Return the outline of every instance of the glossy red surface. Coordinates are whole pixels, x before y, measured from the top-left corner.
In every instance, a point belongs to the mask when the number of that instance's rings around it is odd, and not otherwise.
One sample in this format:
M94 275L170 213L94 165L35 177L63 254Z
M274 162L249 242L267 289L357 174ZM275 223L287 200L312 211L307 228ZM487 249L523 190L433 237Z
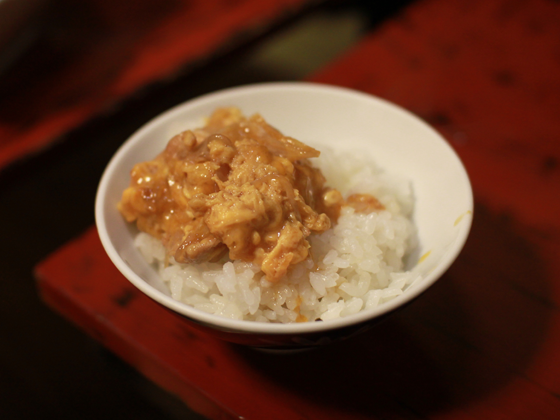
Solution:
M0 82L0 170L13 161L43 149L62 135L95 117L111 112L130 96L156 83L175 78L211 59L216 58L256 38L299 12L312 2L305 0L230 1L224 0L161 0L156 2L128 0L124 1L92 0L76 2L64 0L50 0L42 16L43 21L24 60L4 70Z
M182 397L191 407L211 418L327 419L406 418L461 419L560 419L560 212L560 122L560 3L542 0L417 1L373 31L339 59L310 78L315 81L352 87L389 99L420 115L442 132L464 161L473 183L476 205L471 235L461 256L439 282L419 299L362 335L309 352L281 356L263 353L218 341L185 325L183 321L139 293L120 276L104 254L94 229L55 253L37 268L38 286L45 301L164 388Z

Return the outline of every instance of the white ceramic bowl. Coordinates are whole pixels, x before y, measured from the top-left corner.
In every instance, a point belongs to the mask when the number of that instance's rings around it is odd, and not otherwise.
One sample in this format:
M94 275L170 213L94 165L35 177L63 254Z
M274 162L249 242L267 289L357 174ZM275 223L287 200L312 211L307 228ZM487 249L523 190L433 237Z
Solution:
M470 230L473 208L472 191L468 176L459 158L445 140L428 125L407 111L384 100L362 93L337 87L307 83L267 83L228 89L197 98L175 107L145 125L125 142L111 160L102 177L97 193L95 213L98 231L103 245L110 258L123 275L144 293L169 309L193 321L198 326L226 340L257 346L307 346L332 341L368 327L385 315L411 301L432 285L449 267L461 251ZM414 284L401 295L371 310L365 310L354 315L330 321L287 324L273 324L232 320L205 313L172 299L153 268L147 264L132 244L136 230L123 219L116 208L122 192L129 184L129 173L134 164L151 159L161 152L170 138L180 131L201 126L204 118L216 108L224 106L237 106L247 115L258 112L271 124L287 135L315 146L322 144L335 150L357 150L368 156L389 173L406 177L411 181L415 199L413 220L418 230L419 247L407 261L407 267L422 276L422 281Z

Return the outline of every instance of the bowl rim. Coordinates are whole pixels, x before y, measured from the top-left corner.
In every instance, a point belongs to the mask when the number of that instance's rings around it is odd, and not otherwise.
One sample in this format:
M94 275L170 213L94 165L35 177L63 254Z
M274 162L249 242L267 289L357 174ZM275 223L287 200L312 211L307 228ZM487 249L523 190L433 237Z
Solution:
M441 134L417 116L400 106L371 94L343 87L313 82L265 82L228 88L202 95L179 104L158 115L140 127L120 146L107 165L100 179L95 200L95 221L102 245L110 259L120 272L136 287L152 299L166 307L196 322L211 326L218 329L232 332L250 334L292 335L323 332L352 326L377 318L394 310L413 300L434 284L455 260L463 248L471 228L474 203L471 183L463 163L455 151ZM232 95L249 94L264 89L269 91L304 90L316 92L320 91L338 95L351 96L364 100L373 101L419 123L432 132L451 153L467 189L467 200L469 207L466 211L472 213L463 223L451 248L446 252L445 257L430 273L425 276L422 282L406 292L374 308L362 310L355 314L326 321L281 324L242 320L235 320L204 312L172 298L149 284L134 272L119 255L109 236L104 215L105 195L113 174L118 166L119 162L142 136L153 127L164 123L176 114L200 107L221 97L228 97Z

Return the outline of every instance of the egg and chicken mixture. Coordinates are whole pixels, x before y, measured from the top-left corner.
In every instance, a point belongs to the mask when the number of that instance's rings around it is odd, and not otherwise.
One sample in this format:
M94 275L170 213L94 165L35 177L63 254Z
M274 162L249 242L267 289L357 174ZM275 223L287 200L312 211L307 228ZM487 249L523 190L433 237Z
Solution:
M128 222L136 222L139 229L161 240L168 255L180 263L218 261L228 253L231 260L241 260L259 265L267 280L275 283L285 275L289 267L306 259L309 255L309 234L326 232L337 219L342 206L353 206L356 211L365 213L384 208L376 198L367 194L354 194L344 200L339 191L327 187L321 171L313 167L309 159L319 157L319 151L281 133L270 125L258 114L246 118L237 107L217 109L202 128L184 131L171 139L162 153L152 160L135 165L131 172L131 183L122 196L119 209Z

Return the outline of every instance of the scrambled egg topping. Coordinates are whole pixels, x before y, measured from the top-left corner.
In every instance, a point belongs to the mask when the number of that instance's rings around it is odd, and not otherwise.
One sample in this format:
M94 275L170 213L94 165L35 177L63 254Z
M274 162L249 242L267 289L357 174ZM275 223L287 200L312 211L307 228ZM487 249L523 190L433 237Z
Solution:
M308 258L310 244L306 238L313 232L320 233L330 228L331 220L336 221L342 205L353 205L359 212L383 208L373 196L355 195L348 198L346 204L338 191L325 186L325 179L320 171L310 164L309 159L320 156L318 151L294 139L283 135L257 114L247 119L237 108L216 109L203 128L183 132L172 138L163 152L153 160L135 165L131 172L131 184L123 193L119 209L127 221L137 223L138 228L160 239L166 248L168 255L183 263L220 260L227 252L232 260L238 259L259 264L268 281L275 282L285 275L289 267Z

